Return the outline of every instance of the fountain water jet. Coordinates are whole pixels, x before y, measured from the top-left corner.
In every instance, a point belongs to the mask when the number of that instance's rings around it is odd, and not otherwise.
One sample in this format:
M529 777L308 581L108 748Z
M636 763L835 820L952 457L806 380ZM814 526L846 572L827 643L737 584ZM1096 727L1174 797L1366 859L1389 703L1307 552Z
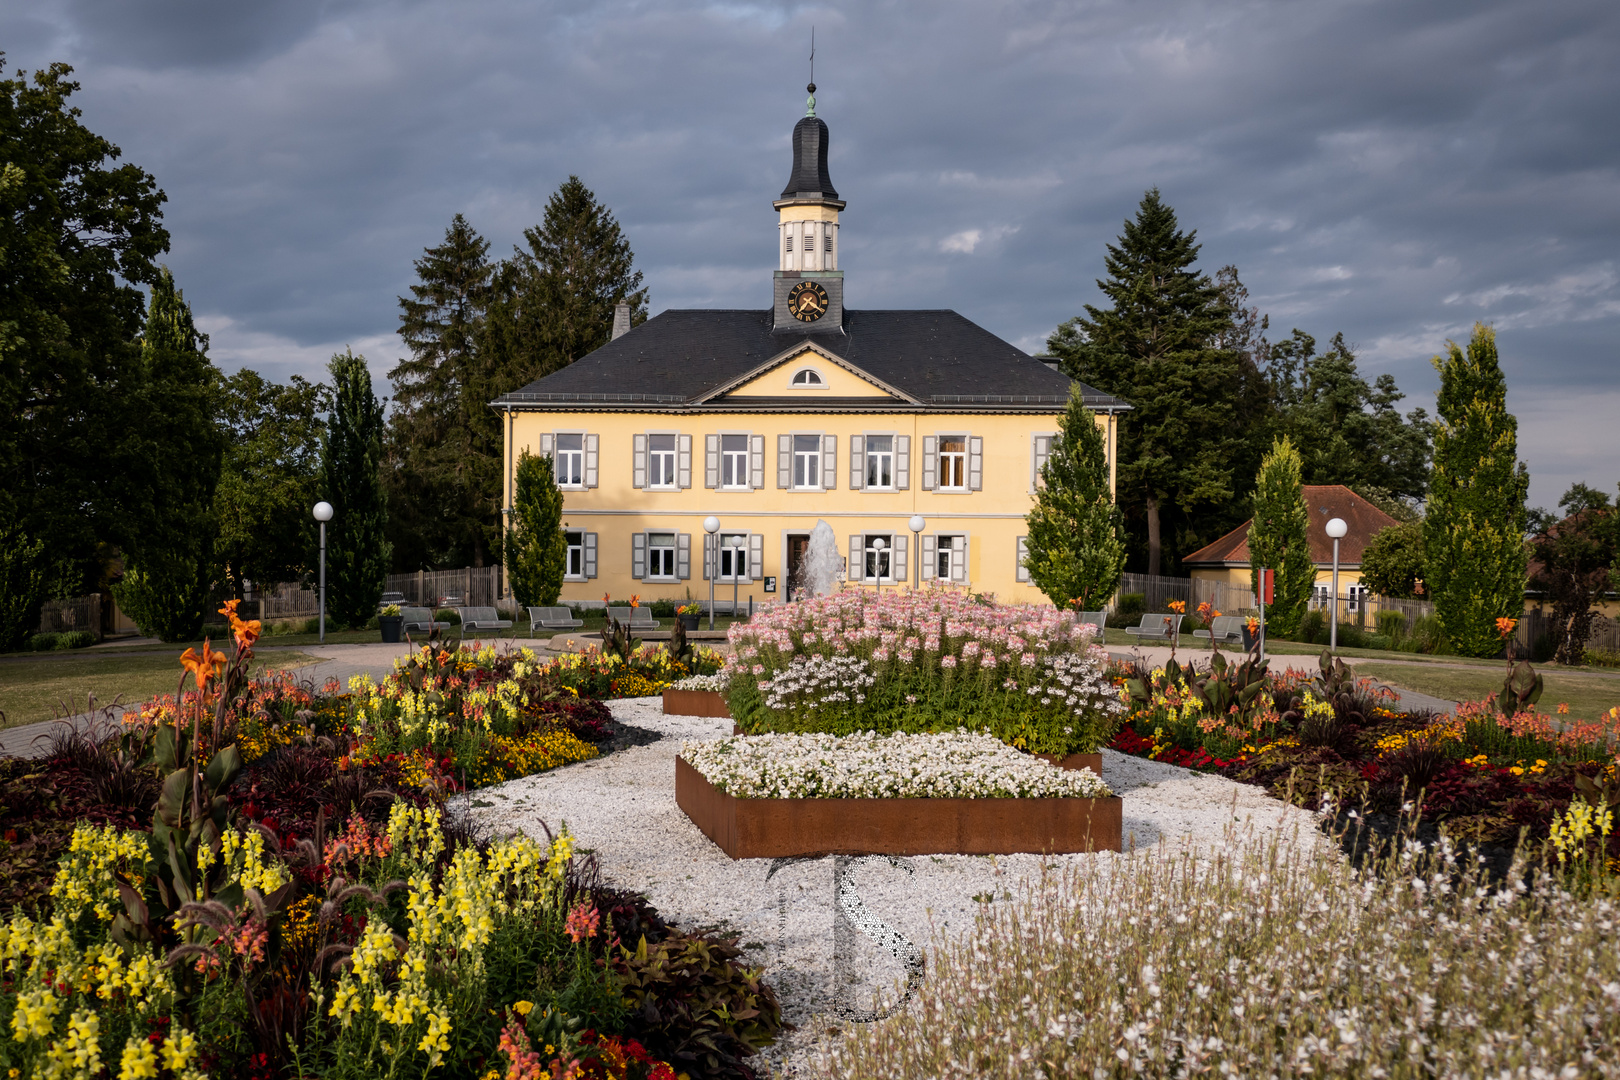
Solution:
M823 520L818 520L810 535L808 543L800 565L800 578L804 583L805 591L811 595L826 595L832 593L836 587L838 574L842 569L842 560L835 535L830 525Z

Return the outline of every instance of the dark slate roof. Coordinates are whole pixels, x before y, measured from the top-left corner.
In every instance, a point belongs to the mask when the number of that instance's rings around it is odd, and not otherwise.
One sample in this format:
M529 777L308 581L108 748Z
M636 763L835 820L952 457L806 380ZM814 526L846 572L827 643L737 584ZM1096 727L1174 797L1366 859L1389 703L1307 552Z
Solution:
M1034 407L1047 410L1066 403L1070 379L951 310L845 311L843 334L773 333L771 310L666 310L573 364L500 398L493 404L557 408L572 403L628 406L696 404L778 355L812 344L828 351L884 383L930 407ZM1085 386L1086 403L1098 408L1129 408L1125 402ZM773 400L748 399L735 404L760 408ZM794 408L812 403L793 397Z
M792 174L779 199L783 200L804 199L819 199L838 200L838 194L832 185L828 168L828 127L820 118L807 116L798 121L792 135L794 154Z

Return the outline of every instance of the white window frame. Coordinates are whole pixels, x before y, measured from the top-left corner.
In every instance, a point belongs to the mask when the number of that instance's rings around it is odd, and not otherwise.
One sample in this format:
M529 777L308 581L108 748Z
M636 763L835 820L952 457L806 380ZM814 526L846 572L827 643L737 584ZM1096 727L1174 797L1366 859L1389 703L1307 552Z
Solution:
M553 434L554 477L559 488L563 490L585 490L590 486L588 482L587 460L589 445L589 434L583 431L558 431ZM570 474L563 469L565 454L571 458L577 455L579 481L563 479ZM580 443L578 450L564 451L560 445L561 441L565 437L579 437Z
M1030 491L1034 492L1045 486L1040 473L1057 444L1058 432L1039 432L1031 434L1031 456Z
M923 562L921 567L923 580L946 581L959 584L967 582L968 555L971 543L969 534L962 532L927 533L921 537ZM947 570L944 575L939 575L939 563L942 558L946 561Z
M679 460L680 438L677 432L649 432L647 440L647 477L646 488L652 490L679 490ZM668 450L655 450L651 445L654 439L666 439L670 439L671 445ZM655 475L664 472L663 465L667 465L667 474L656 480ZM655 459L662 459L656 466Z
M753 477L752 460L753 438L749 433L723 432L718 434L718 461L717 490L742 491L753 490ZM727 483L726 477L728 458L740 462L741 482ZM727 450L724 443L728 438L742 440L742 451Z
M797 392L812 391L827 391L829 386L826 374L819 367L812 365L801 365L795 369L789 379L788 386L789 390ZM801 375L814 375L815 383L802 383L798 381Z
M959 493L969 491L969 462L971 450L970 436L965 433L943 433L938 436L935 471L935 491ZM947 484L945 480L947 473L946 465L948 458L958 464L960 484ZM962 450L958 452L945 450L946 439L961 440Z
M874 432L865 434L862 438L862 457L861 484L863 489L884 492L890 492L898 490L897 484L898 436L891 432ZM880 458L887 458L888 470L888 483L872 483L872 466ZM872 442L874 438L889 439L889 447L887 451L872 451Z
M565 529L565 559L563 581L587 581L585 557L587 533L583 530Z
M908 545L909 537L902 532L894 531L872 530L850 535L850 548L846 576L852 582L871 584L901 584L909 580ZM887 568L887 575L867 576L868 563L875 555L878 566ZM886 543L880 556L872 546L872 540L881 537Z
M790 489L797 491L825 491L823 464L824 440L822 433L796 432L791 435ZM812 439L816 442L814 450L800 448L799 439ZM804 471L814 476L814 484L800 483L802 464Z
M723 531L715 534L715 581L727 583L748 583L753 580L752 569L754 545L751 532ZM725 541L731 537L743 537L744 544L729 548ZM736 565L736 556L741 553L741 566Z
M679 534L673 531L659 530L648 530L645 534L646 565L643 581L679 581L678 557ZM654 547L653 541L655 537L668 537L668 544ZM654 564L668 564L663 566Z

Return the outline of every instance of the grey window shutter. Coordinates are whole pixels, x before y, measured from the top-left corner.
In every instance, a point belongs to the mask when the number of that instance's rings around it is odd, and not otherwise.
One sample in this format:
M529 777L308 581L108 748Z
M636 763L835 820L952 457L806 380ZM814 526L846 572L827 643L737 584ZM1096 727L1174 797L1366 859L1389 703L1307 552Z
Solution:
M851 490L861 490L864 486L864 435L851 435L850 470L850 486Z
M633 436L633 487L637 489L645 489L647 485L647 470L648 436L643 433L638 433Z
M838 440L836 435L824 434L822 438L823 453L822 486L825 490L836 490L836 461Z
M539 441L540 455L553 458L553 477L555 482L558 477L554 448L554 433L541 433Z
M893 555L891 564L892 578L898 582L904 582L909 580L907 565L908 537L901 535L895 535L893 545Z
M1034 491L1043 486L1041 473L1050 455L1054 437L1050 435L1034 435L1033 440L1031 471L1030 490Z
M923 436L923 464L921 490L934 490L936 486L938 447L938 436Z
M778 488L785 489L791 488L793 456L793 439L791 435L778 435Z
M689 489L692 485L692 436L688 434L680 434L677 439L677 463L678 485L681 489Z
M639 532L632 534L632 576L639 580L646 580L646 555L647 537L645 533Z
M921 580L932 580L936 577L937 559L937 536L930 534L921 536Z
M1020 582L1027 582L1031 581L1029 571L1025 564L1025 560L1028 556L1027 537L1017 537L1017 546L1016 550L1017 560L1015 579Z
M688 580L691 576L690 572L691 534L681 532L677 537L677 577L682 580Z
M967 581L967 554L968 536L958 535L951 538L951 551L950 556L951 578L953 582L961 583Z
M720 434L706 434L705 439L705 449L706 453L705 468L705 487L711 489L718 488L720 483L719 455L720 451Z
M849 562L846 576L848 581L857 582L864 580L864 559L863 555L864 543L864 537L860 534L852 534L849 540Z
M597 556L598 534L594 532L586 532L584 538L584 575L588 580L597 577Z
M761 435L751 435L749 443L750 449L750 485L752 489L759 490L764 488L765 437Z
M763 534L751 533L749 540L749 554L748 581L752 583L762 578L763 548L764 538Z
M899 435L896 441L895 481L897 490L908 490L910 474L910 435Z
M970 437L968 441L969 450L968 473L969 489L973 491L982 490L983 452L983 437Z
M586 488L594 488L598 486L599 438L598 434L587 434L584 439L585 449L584 482Z
M702 576L703 580L708 580L711 575L711 569L713 565L713 551L715 535L705 532L703 546L703 559Z

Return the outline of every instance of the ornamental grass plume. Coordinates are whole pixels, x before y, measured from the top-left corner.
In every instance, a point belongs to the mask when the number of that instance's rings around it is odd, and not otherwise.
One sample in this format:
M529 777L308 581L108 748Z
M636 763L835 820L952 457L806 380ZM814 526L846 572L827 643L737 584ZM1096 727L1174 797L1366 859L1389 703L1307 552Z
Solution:
M1468 1078L1620 1077L1620 951L1614 947L1619 906L1610 894L1571 894L1556 873L1518 858L1503 886L1446 840L1428 851L1405 833L1358 868L1313 835L1232 833L1215 849L1179 853L1162 846L1130 857L1088 860L1027 884L1017 899L986 905L972 930L960 938L936 937L923 990L904 1010L873 1024L856 1026L814 1064L827 1077L1013 1077L1360 1076Z

